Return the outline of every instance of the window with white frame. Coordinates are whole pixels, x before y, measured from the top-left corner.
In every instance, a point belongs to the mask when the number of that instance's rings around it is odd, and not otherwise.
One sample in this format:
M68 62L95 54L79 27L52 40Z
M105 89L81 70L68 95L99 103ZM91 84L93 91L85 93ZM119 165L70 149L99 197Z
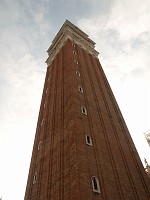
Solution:
M85 135L86 143L87 144L91 146L93 146L92 141L92 140L91 136L87 135Z
M96 176L92 176L91 180L92 178L92 184L93 192L98 193L100 193L100 187L98 178Z
M38 147L37 147L39 151L41 147L41 140L38 144Z
M47 101L44 102L44 107L46 107L46 105Z
M44 124L44 119L42 119L41 126L45 125Z
M75 47L75 44L72 44L73 47Z
M78 61L76 60L74 60L74 63L78 65Z
M76 75L79 76L80 76L80 72L78 71L76 71Z
M33 184L35 184L37 180L37 171L34 175L33 180Z
M81 112L85 115L87 115L87 111L85 107L83 105L81 108Z
M74 52L73 50L73 54L76 54L75 50Z
M83 88L80 86L78 86L78 90L83 93Z

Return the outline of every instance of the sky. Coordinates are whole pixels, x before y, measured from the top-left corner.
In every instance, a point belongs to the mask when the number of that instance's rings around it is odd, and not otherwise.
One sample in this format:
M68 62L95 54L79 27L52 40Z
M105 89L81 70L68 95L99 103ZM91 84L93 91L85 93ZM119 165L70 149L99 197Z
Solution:
M150 165L150 149L143 134L150 129L150 58L149 54L150 50L150 0L139 0L25 0L1 0L0 4L0 103L0 197L2 196L4 200L23 200L25 191L29 168L37 121L44 82L47 67L45 63L47 56L46 52L56 34L66 19L69 20L88 34L90 38L96 42L96 48L100 53L99 58L104 70L118 103L132 137L142 161L146 158Z

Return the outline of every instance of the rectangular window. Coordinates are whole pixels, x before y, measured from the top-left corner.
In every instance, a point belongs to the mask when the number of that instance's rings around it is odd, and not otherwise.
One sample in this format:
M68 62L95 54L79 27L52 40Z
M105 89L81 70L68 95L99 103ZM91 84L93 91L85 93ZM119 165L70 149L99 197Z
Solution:
M45 125L44 124L44 119L42 119L41 126Z
M45 100L44 107L46 107L47 100L46 102Z
M35 173L33 179L33 184L35 184L37 179L37 173Z
M76 72L76 75L79 76L80 76L80 74L77 70Z
M92 138L88 135L85 135L86 143L87 144L91 146L93 146L92 142Z
M41 140L38 144L38 150L40 150L41 144Z
M83 93L83 88L80 86L78 86L78 90Z
M76 54L75 50L74 52L73 50L73 54Z
M98 178L96 176L92 176L91 180L92 178L92 184L93 192L100 193L100 188Z
M82 106L81 108L81 112L85 115L87 115L87 111L85 107Z
M78 61L76 60L74 60L74 63L78 65Z

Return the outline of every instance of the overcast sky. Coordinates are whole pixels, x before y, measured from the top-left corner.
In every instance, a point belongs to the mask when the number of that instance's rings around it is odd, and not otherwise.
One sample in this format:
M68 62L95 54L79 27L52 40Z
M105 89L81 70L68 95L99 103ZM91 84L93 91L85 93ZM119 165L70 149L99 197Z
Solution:
M66 19L71 21L89 35L91 39L96 42L96 48L100 53L99 58L117 100L142 161L146 157L150 165L150 149L144 137L143 133L150 130L150 27L150 0L139 0L0 0L0 149L1 156L0 159L0 197L2 196L4 200L23 200L26 186L32 150L36 127L40 105L46 70L45 60L47 59L47 50L52 40Z

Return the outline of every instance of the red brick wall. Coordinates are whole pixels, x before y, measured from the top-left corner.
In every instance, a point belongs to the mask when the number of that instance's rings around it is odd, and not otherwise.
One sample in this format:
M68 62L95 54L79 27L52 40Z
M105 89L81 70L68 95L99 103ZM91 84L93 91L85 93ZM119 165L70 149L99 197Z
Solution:
M48 69L46 76L41 105L36 133L27 185L25 197L25 200L33 199L48 200L89 200L93 199L106 200L132 200L136 199L143 200L148 200L150 196L150 182L144 170L127 128L109 85L100 64L98 60L77 45L73 48L71 40L67 41ZM97 194L92 191L91 177L96 175L100 183L101 194ZM93 146L87 145L85 141L85 134L91 135ZM81 106L84 106L87 110L88 115L81 114ZM33 176L37 171L37 181L33 185ZM78 85L82 86L84 93L78 92ZM37 145L41 140L41 147L38 152ZM45 121L43 126L40 125L43 117ZM80 77L76 75L76 71L80 71ZM78 61L78 65L74 63L74 59ZM45 108L44 101L47 101ZM72 53L76 50L76 54Z

